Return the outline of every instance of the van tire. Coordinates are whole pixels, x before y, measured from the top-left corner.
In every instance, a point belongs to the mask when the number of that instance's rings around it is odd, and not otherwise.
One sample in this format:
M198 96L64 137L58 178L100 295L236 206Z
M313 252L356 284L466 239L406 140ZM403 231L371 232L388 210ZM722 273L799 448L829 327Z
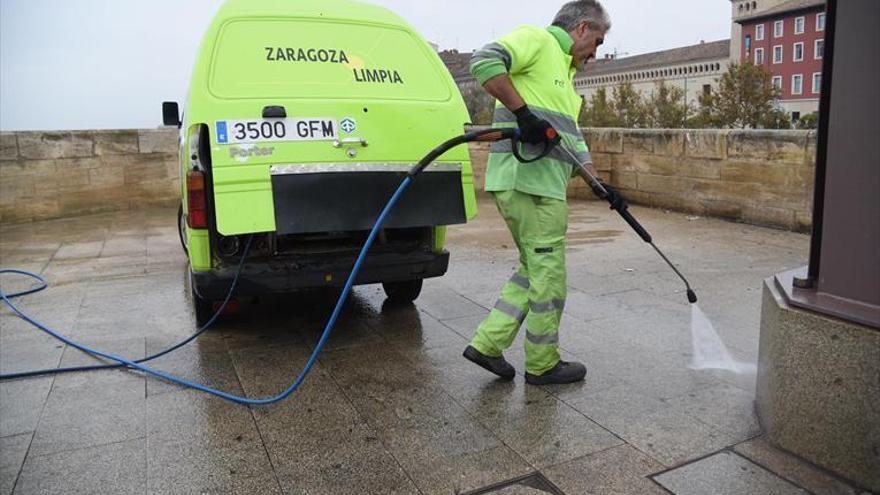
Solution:
M179 238L184 253L188 256L188 250L186 233L185 228L185 220L182 203L181 203L178 210L177 217L177 222Z
M391 302L395 303L406 304L414 302L419 296L422 289L423 279L412 280L399 282L387 282L382 284L387 297Z

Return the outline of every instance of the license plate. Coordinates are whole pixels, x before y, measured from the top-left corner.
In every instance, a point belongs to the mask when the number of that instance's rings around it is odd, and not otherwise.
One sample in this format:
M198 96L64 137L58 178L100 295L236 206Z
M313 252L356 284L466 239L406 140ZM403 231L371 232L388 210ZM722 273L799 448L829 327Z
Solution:
M224 144L247 143L289 141L316 141L337 139L337 129L338 125L335 119L323 118L308 118L304 119L279 119L216 121L216 127L217 143Z

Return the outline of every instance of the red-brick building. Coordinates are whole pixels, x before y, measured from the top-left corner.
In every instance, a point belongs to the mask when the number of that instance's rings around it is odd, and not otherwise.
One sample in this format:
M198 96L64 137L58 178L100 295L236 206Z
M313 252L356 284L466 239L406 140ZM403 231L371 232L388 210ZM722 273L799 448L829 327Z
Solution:
M738 26L739 36L731 41L740 44L731 52L737 54L740 62L747 60L767 68L773 75L773 81L781 90L779 106L791 114L793 122L802 116L818 111L821 82L825 32L825 0L791 0L787 1L759 0L740 1L734 0L734 21Z

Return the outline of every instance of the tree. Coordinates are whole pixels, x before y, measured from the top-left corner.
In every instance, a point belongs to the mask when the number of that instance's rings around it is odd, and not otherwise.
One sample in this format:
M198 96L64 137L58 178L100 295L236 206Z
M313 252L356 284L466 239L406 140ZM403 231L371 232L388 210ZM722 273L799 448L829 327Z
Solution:
M657 89L648 99L646 103L649 123L651 127L658 128L680 128L686 125L689 116L692 110L687 102L685 93L682 88L675 86L667 86L662 80Z
M790 115L785 111L780 108L773 108L770 112L764 115L759 122L760 127L767 129L791 129L792 123Z
M772 83L772 74L766 69L748 62L741 64L731 64L720 79L717 91L704 94L699 97L700 107L697 116L713 127L734 127L738 128L757 127L774 116L774 102L779 96L780 92Z
M799 129L818 129L819 112L812 112L812 113L802 116L797 123L796 127Z
M584 127L617 127L621 125L618 117L607 96L607 92L605 88L601 86L592 96L582 112L579 124Z
M614 87L611 105L614 112L617 116L619 123L621 127L629 128L648 127L648 117L647 108L640 93L634 89L630 83L625 83Z

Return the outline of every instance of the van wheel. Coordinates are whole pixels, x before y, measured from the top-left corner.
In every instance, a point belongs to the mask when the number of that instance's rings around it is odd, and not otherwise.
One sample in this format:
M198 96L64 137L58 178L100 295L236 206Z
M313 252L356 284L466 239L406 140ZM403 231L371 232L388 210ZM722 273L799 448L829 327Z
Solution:
M177 215L177 221L179 237L180 242L183 250L186 255L188 255L188 250L186 232L185 217L184 217L182 204L180 204Z
M421 291L423 283L422 279L399 282L391 282L383 283L383 288L389 300L395 303L411 303L417 299Z

